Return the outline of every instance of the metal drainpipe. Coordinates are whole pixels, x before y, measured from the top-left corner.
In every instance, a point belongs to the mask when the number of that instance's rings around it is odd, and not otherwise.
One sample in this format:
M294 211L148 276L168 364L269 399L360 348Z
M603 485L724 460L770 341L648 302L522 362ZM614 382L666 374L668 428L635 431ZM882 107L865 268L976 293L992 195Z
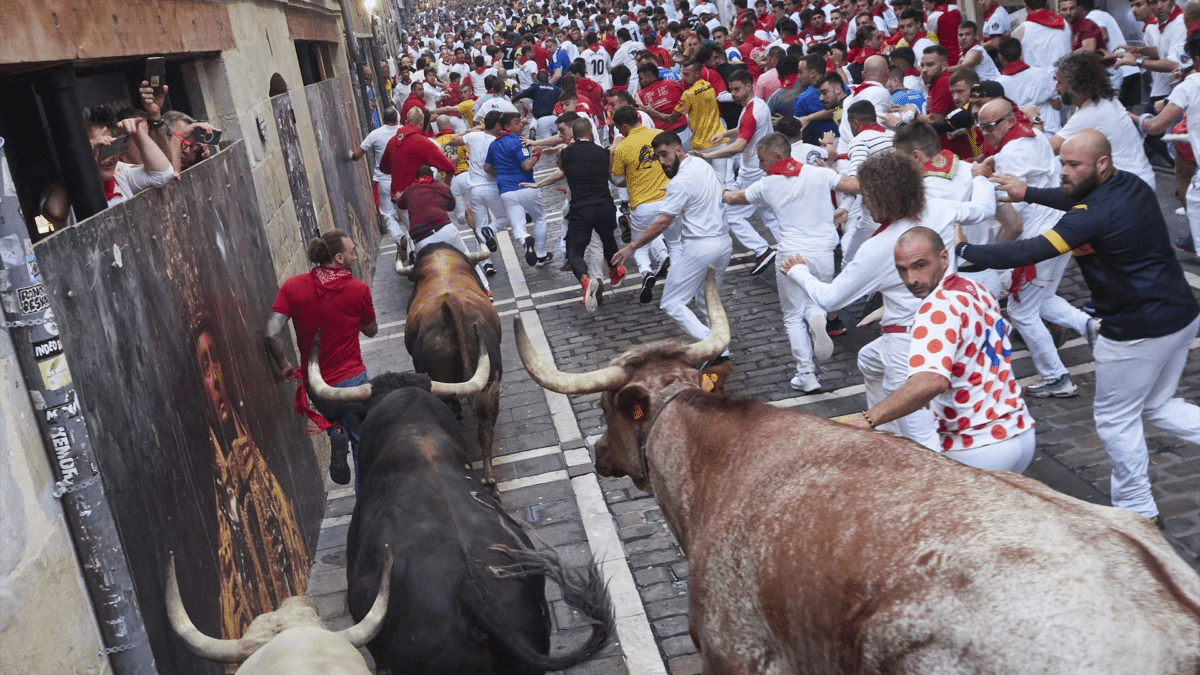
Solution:
M57 483L52 493L61 500L105 646L100 653L107 656L116 675L154 675L157 670L135 594L133 581L99 469L59 336L59 331L41 283L42 279L16 195L0 137L0 304L6 321L2 322L12 335L15 351L26 383Z
M351 75L358 105L360 127L362 136L372 130L370 113L368 105L368 95L365 82L362 78L361 65L358 56L359 49L348 4L356 0L340 0L340 6L345 34L346 47L349 51L351 66Z

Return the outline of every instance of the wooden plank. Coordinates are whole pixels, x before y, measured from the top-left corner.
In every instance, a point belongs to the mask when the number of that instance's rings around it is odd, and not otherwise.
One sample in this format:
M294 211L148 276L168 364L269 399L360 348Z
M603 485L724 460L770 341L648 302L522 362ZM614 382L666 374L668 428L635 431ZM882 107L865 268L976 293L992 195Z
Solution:
M162 579L169 550L175 552L185 605L201 631L220 637L223 633L222 589L247 601L250 613L273 609L280 594L304 591L323 512L323 467L318 467L302 419L292 412L294 384L281 382L264 350L262 334L277 287L245 147L239 141L160 189L152 189L38 243L35 248L108 493L133 572L135 589L160 672L218 674L224 669L181 650L165 619ZM261 573L230 561L263 556L270 567ZM300 528L300 551L275 533L295 532Z
M9 0L0 16L0 65L120 58L159 54L179 54L212 52L233 48L234 42L228 11L222 4L197 0L113 0L109 2L80 2L76 0Z
M322 173L326 184L335 228L348 232L359 250L357 276L368 281L374 278L375 260L380 239L379 220L373 201L369 157L354 163L344 159L349 151L358 147L362 139L356 138L358 123L348 75L306 86L305 90L317 143Z
M285 12L290 36L292 40L322 41L332 43L340 43L339 17L335 14L325 14L292 6L285 6Z
M318 222L308 181L304 158L300 144L293 105L289 93L283 93L271 99L272 107L284 158L291 196L301 234L301 241L306 242L319 234Z

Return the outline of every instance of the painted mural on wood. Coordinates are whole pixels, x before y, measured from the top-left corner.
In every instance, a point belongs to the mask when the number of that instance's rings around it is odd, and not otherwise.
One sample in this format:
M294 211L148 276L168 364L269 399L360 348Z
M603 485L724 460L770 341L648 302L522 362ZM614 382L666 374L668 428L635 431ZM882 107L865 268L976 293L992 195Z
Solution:
M369 158L356 162L347 161L346 156L350 151L359 147L357 115L348 75L312 84L304 88L312 118L322 170L328 193L334 227L350 234L358 248L357 277L369 282L374 276L375 256L381 235L372 193Z
M169 631L161 588L168 551L175 551L184 604L202 632L236 638L257 614L275 609L286 596L304 592L323 510L323 481L301 418L293 413L294 384L280 381L266 354L262 336L277 286L244 147L240 142L190 170L163 190L152 190L38 243L36 250L82 404L87 411L100 468L134 575L137 595L161 672L219 673L223 666L194 658Z

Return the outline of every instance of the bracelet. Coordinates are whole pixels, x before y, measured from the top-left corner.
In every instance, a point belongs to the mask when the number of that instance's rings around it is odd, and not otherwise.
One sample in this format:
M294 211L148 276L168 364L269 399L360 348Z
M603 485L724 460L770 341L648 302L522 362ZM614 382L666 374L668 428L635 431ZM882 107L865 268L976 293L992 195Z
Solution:
M867 423L870 428L874 430L876 426L869 416L867 411L864 410L860 413L861 415Z

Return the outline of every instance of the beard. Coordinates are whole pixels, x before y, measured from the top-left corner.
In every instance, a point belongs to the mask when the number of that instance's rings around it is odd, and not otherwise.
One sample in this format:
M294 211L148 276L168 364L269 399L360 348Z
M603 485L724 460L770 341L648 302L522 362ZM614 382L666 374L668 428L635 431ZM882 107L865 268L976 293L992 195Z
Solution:
M1069 184L1064 181L1062 188L1065 194L1073 200L1080 201L1096 188L1099 184L1099 179L1098 174L1094 173L1079 182Z
M670 166L663 166L663 170L667 177L670 179L674 178L677 174L681 165L682 157L677 156L674 161Z

